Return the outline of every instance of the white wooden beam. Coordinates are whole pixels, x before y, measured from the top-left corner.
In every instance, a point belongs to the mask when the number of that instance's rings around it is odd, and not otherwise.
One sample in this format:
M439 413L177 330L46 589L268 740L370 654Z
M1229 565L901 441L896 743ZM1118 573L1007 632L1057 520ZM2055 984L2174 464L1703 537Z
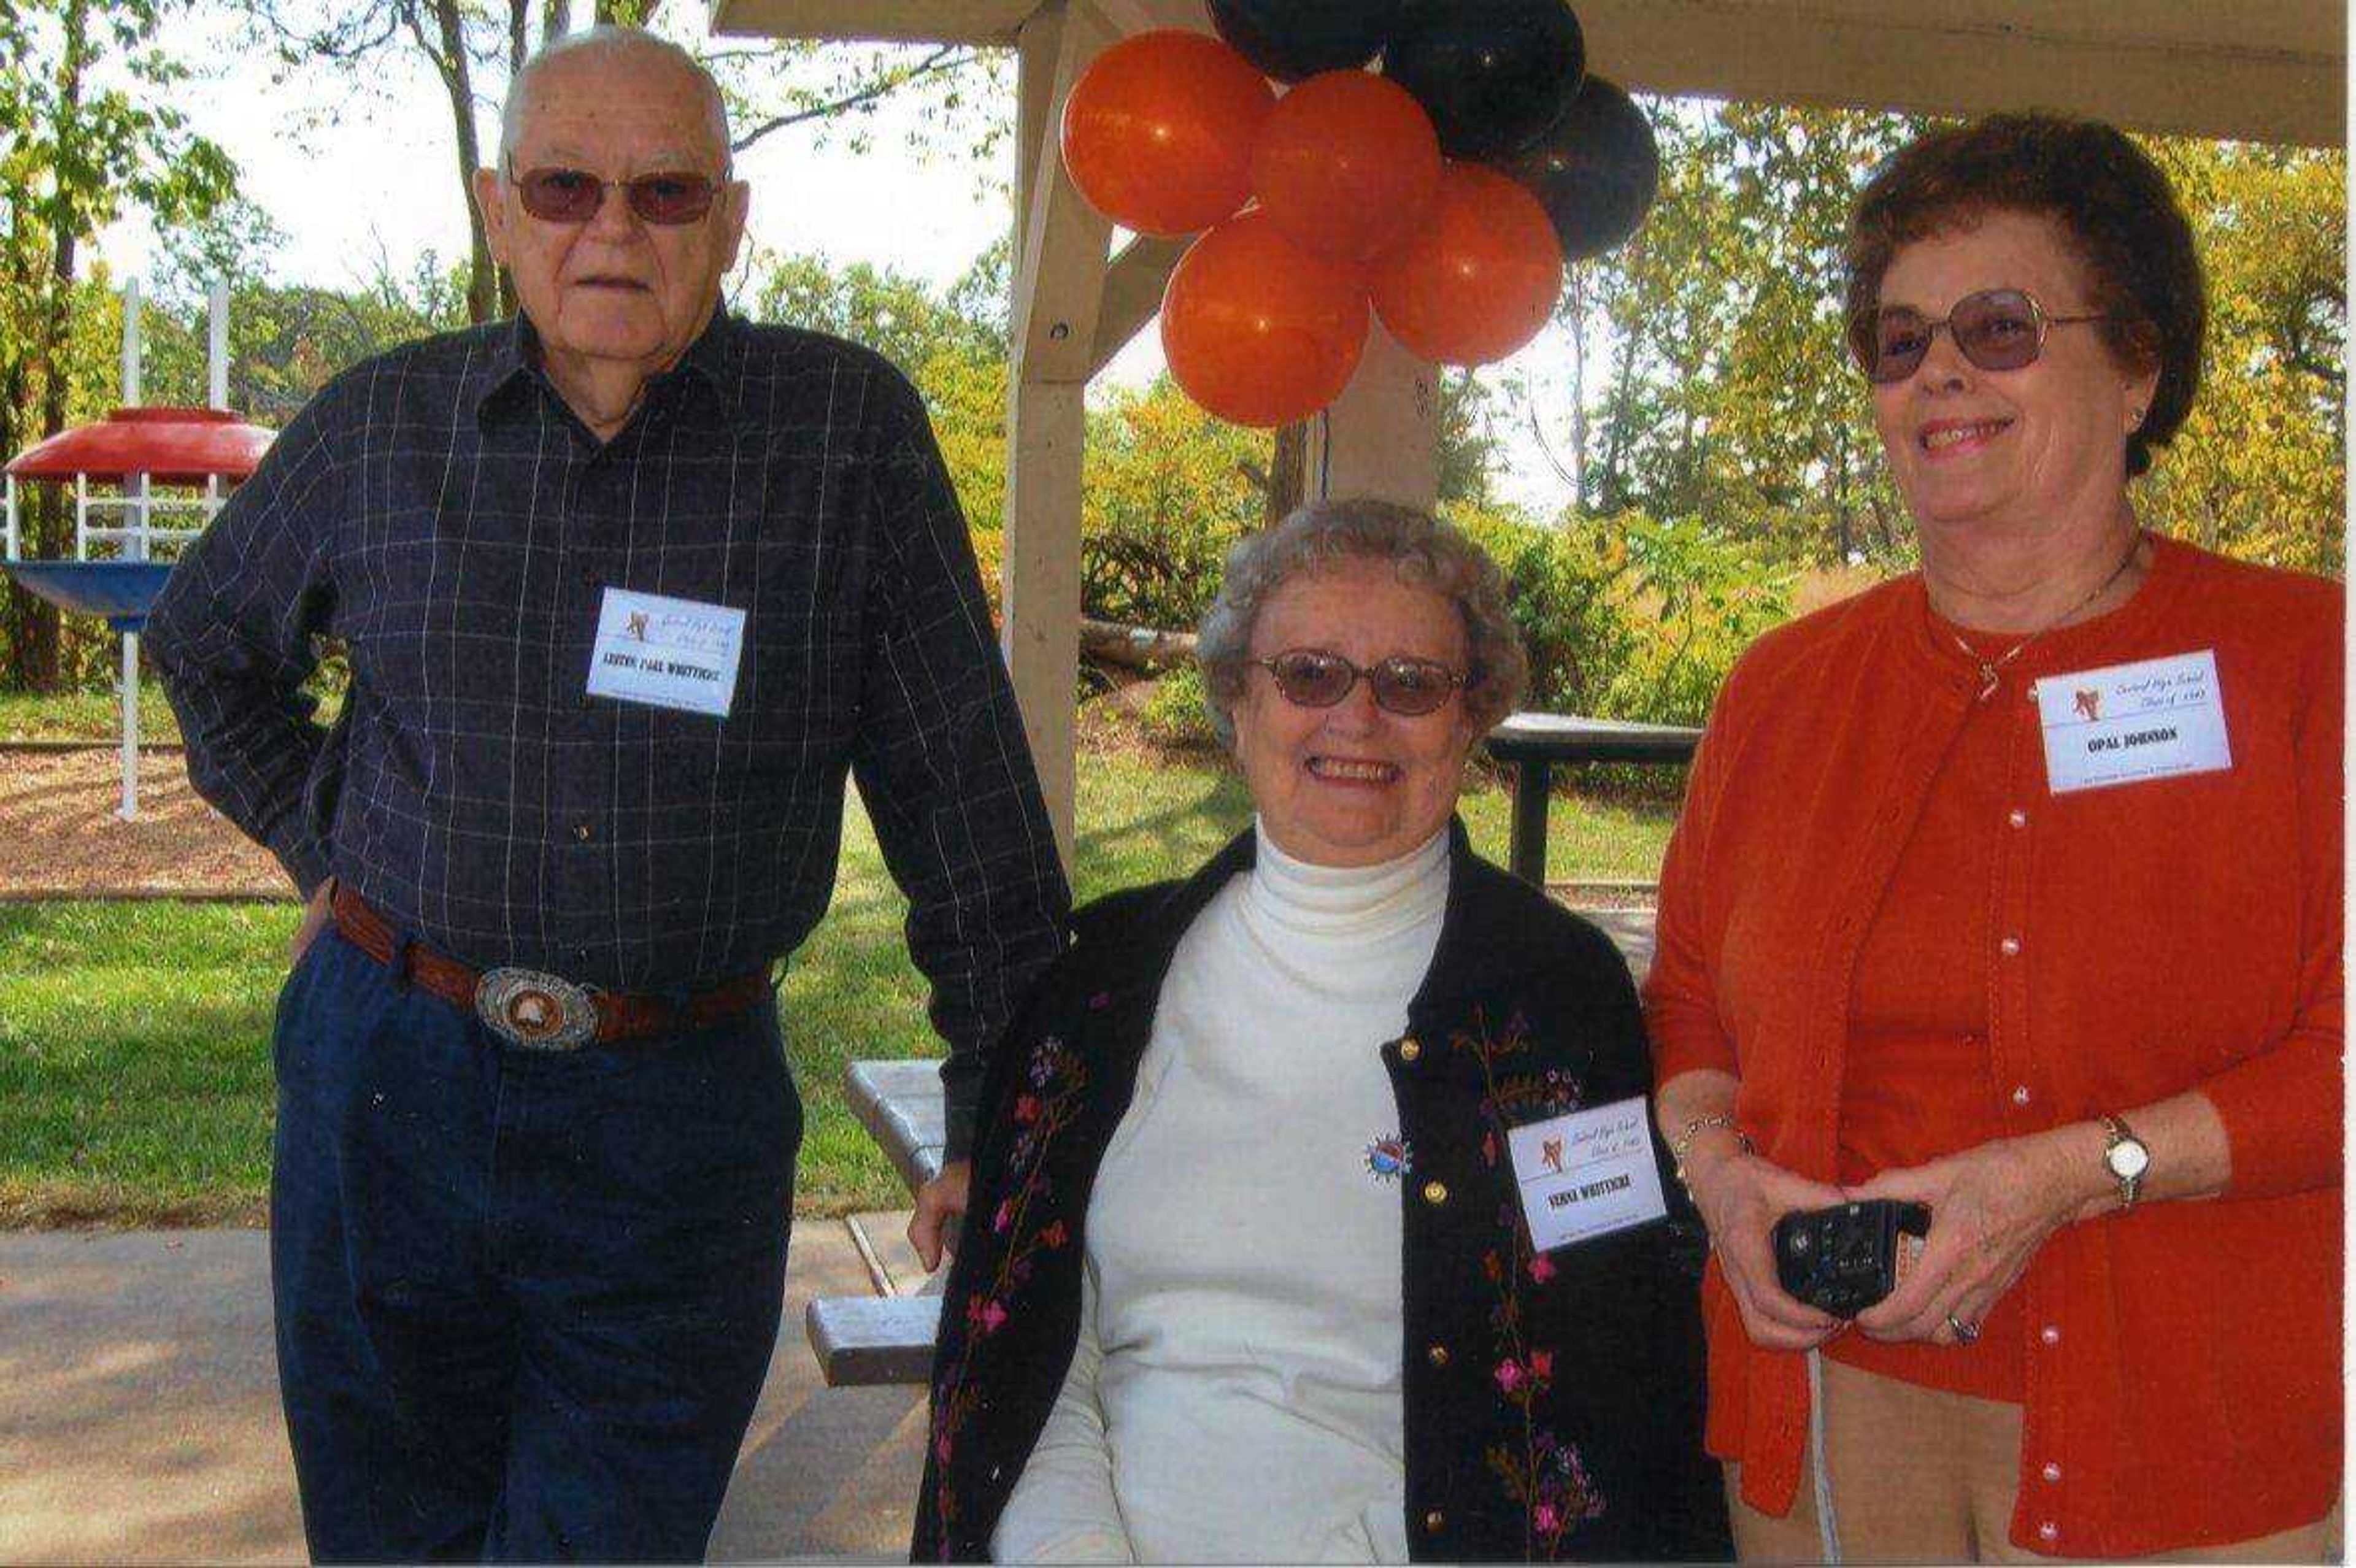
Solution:
M1938 4L1855 0L1578 0L1590 68L1624 86L1649 92L1969 116L2004 110L2043 109L2097 118L2145 132L2335 146L2346 143L2346 13L2340 0L1942 0Z
M1021 24L1039 8L1040 0L709 0L710 27L714 34L843 41L894 41L1005 46L1012 44Z
M1964 115L2029 107L2065 110L2144 131L2331 146L2346 143L2347 11L2338 0L1578 0L1591 66L1606 77L1650 92ZM1009 44L1039 0L708 0L713 31L819 39L898 39ZM1122 35L1160 27L1209 30L1203 0L1098 0Z
M1089 363L1090 376L1102 369L1137 334L1158 315L1169 276L1191 242L1186 240L1141 236L1133 239L1111 259L1098 315Z
M1004 651L1066 867L1072 863L1075 815L1082 462L1085 440L1085 394L1108 264L1109 225L1085 205L1065 170L1056 145L1063 105L1072 85L1099 52L1119 36L1089 0L1054 0L1025 22L1020 35L1018 231L1011 330L1009 458L1003 564Z
M1311 421L1304 492L1311 498L1373 497L1425 509L1435 505L1438 488L1438 371L1397 343L1376 319L1371 323L1366 346L1354 378L1325 414Z

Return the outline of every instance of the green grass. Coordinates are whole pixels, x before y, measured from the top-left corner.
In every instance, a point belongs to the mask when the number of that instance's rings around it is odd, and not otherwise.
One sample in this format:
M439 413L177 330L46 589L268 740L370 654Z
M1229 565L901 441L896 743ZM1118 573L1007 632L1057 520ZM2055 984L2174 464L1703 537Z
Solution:
M119 737L117 699L112 687L50 694L0 690L0 742L31 740L116 741ZM178 741L180 737L176 719L160 682L145 678L141 684L141 735L144 741Z
M267 1040L294 910L289 906L65 901L0 906L0 1224L258 1222L266 1193L273 1093ZM899 1206L905 1197L887 1163L842 1104L842 1066L854 1058L937 1054L924 1019L925 988L901 946L905 911L854 798L848 811L841 874L830 913L789 966L782 987L791 1053L809 1114L797 1206L805 1215ZM1078 896L1188 872L1249 820L1248 799L1233 773L1208 759L1188 765L1097 753L1081 759ZM1563 797L1551 813L1554 874L1647 879L1655 871L1675 810L1671 805L1607 805ZM1467 795L1463 810L1477 848L1504 859L1510 799L1490 787Z

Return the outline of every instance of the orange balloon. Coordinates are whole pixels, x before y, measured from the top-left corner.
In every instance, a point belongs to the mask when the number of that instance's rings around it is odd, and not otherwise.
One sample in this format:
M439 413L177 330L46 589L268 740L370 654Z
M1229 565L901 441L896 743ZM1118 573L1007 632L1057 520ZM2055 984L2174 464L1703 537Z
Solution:
M1162 340L1169 368L1181 387L1205 411L1234 424L1266 428L1302 419L1329 404L1347 384L1358 363L1370 321L1364 279L1359 271L1311 255L1288 241L1264 213L1253 208L1207 232L1187 251L1169 280L1161 314Z
M1314 75L1285 94L1267 119L1252 160L1252 186L1259 205L1289 240L1315 254L1354 262L1368 261L1401 240L1422 221L1438 191L1442 167L1438 138L1429 115L1408 91L1392 81L1357 70L1333 70Z
M1483 165L1451 161L1443 172L1433 212L1421 229L1375 264L1373 303L1387 328L1413 353L1435 362L1462 367L1505 358L1535 337L1547 321L1563 283L1564 263L1560 243L1540 202L1520 184Z
M1107 48L1084 72L1066 100L1061 132L1065 164L1082 196L1106 219L1140 233L1173 236L1199 231L1233 215L1248 197L1251 147L1276 99L1266 80L1237 51L1214 37L1182 30L1163 29L1134 35Z

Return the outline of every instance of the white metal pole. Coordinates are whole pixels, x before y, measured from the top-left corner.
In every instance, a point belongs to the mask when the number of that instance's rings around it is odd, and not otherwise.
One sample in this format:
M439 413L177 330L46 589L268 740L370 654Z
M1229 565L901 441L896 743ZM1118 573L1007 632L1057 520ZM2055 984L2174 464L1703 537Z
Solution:
M225 277L214 281L209 293L209 406L220 410L228 410L230 284Z
M139 281L134 277L126 280L123 293L123 336L122 350L122 391L124 406L138 407L141 397L141 296Z
M122 803L117 816L127 822L137 818L139 706L139 635L128 631L123 635L123 662L120 702L122 738ZM122 375L124 407L138 407L142 398L141 299L138 280L126 280L123 308L124 317ZM131 560L145 560L147 556L147 531L150 525L147 475L139 474L125 475L127 532L123 554Z
M118 815L125 822L138 819L138 761L140 705L138 682L140 635L127 632L123 635L122 764L122 801Z

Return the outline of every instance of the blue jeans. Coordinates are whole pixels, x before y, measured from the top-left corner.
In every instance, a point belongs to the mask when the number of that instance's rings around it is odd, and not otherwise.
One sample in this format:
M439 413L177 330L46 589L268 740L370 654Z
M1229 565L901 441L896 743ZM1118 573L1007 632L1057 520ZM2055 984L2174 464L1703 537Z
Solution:
M773 1351L780 1314L801 1107L787 1069L773 997L730 1022L674 1037L547 1056L506 1048L469 1014L405 984L328 928L301 961L281 997L274 1042L278 1091L271 1241L279 1372L310 1548L318 1560L700 1560Z

